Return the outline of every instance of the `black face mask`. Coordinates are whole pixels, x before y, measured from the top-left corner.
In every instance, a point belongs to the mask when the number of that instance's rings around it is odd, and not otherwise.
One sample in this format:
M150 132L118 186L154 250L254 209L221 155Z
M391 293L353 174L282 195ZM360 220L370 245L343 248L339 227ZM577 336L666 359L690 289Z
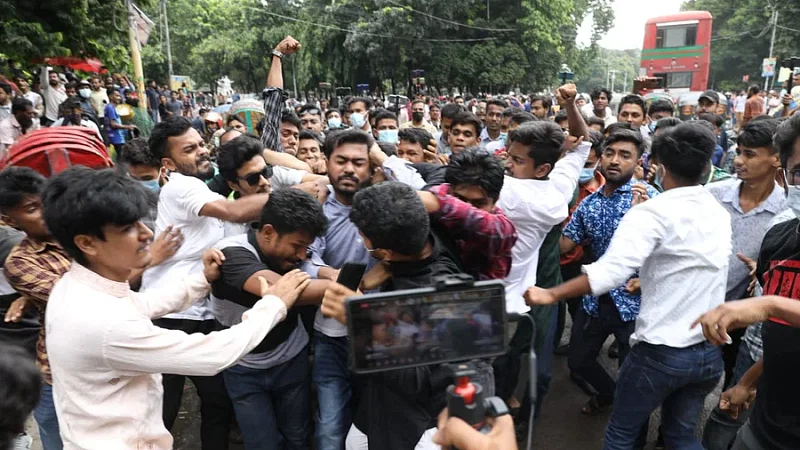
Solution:
M424 113L420 112L413 112L412 115L413 121L418 122L422 121L424 117Z

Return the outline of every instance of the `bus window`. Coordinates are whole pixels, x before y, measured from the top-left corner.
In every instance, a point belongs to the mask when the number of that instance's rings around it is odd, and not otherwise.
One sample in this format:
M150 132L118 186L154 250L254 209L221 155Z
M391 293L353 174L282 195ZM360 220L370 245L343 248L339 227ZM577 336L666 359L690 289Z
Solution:
M684 88L691 87L693 74L692 72L679 72L675 73L657 73L653 75L664 80L659 83L659 88Z
M696 44L697 26L696 24L688 26L658 27L656 39L656 48L672 48L688 46L693 46Z

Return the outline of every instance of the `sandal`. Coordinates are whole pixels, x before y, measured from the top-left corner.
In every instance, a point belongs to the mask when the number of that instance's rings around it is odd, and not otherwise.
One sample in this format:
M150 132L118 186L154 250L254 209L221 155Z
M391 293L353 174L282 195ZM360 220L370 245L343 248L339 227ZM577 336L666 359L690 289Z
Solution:
M599 415L607 412L611 409L612 403L601 405L599 401L597 396L592 396L582 409L581 413L585 415L592 416Z

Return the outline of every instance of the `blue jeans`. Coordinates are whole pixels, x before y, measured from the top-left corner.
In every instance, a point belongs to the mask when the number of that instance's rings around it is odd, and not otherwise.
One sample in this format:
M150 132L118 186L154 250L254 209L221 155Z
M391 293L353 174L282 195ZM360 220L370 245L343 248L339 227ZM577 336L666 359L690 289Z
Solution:
M312 378L317 389L318 405L316 413L317 426L316 431L316 449L321 450L344 450L345 439L352 423L352 410L351 406L352 392L350 372L348 366L348 337L330 337L316 331L313 337L314 343L314 363L312 369Z
M235 365L223 372L226 387L231 398L239 427L247 450L307 449L311 447L309 356L307 347L294 358L280 365L266 369L253 369Z
M34 417L37 423L43 450L62 450L63 444L60 435L59 426L53 398L52 386L43 382L39 401L34 411Z
M730 414L722 411L717 404L712 411L704 427L703 440L703 445L706 450L728 450L736 439L737 433L742 426L747 422L750 413L750 409L742 409L737 419L733 419ZM751 358L748 346L744 341L739 348L736 363L733 370L733 377L730 384L724 388L729 389L735 385L756 361Z
M633 346L618 375L614 409L605 434L604 450L627 450L633 448L643 425L658 406L662 405L662 425L667 448L678 450L704 450L693 434L704 404L704 399L716 386L723 372L722 351L706 342L685 348L673 348L668 346L639 343Z

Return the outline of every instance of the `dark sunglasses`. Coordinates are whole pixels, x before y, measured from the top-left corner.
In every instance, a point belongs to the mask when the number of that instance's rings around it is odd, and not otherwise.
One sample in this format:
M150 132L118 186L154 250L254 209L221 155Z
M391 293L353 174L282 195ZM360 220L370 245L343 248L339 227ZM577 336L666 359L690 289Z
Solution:
M262 171L248 174L243 177L239 177L237 179L246 181L249 186L253 187L258 185L262 176L268 181L272 177L273 173L273 168L268 165Z

